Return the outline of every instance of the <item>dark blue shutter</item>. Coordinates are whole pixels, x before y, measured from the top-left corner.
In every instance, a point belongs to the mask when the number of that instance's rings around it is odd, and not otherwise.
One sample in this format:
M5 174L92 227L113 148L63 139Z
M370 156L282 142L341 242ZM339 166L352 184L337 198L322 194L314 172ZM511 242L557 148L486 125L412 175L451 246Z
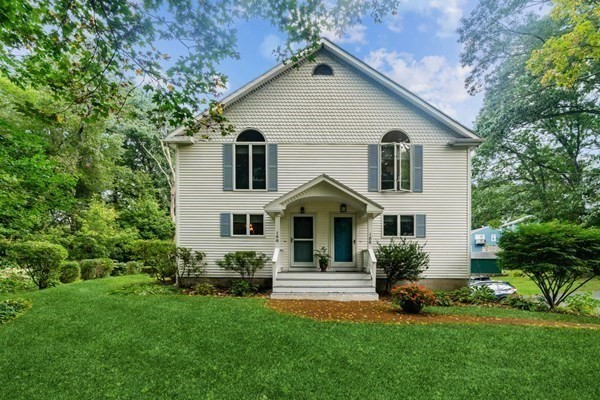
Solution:
M379 191L379 145L375 144L369 144L368 147L368 192L375 192Z
M229 213L221 213L220 216L220 231L221 237L230 237L231 235L231 214Z
M412 145L413 151L413 158L412 162L413 166L413 192L423 192L423 145Z
M278 149L277 144L268 144L267 148L268 150L268 176L267 180L268 184L268 191L278 191Z
M223 144L223 191L233 191L233 144Z
M416 215L416 237L419 238L425 238L426 236L426 215L424 214L420 214Z

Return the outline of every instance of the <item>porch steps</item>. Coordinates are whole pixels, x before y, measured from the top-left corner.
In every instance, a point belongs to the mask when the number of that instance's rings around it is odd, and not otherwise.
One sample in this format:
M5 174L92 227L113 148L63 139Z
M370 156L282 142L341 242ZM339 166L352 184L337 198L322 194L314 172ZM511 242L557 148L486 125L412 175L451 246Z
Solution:
M371 279L369 274L360 272L280 272L277 277L272 293L271 298L276 299L303 299L324 300L347 301L370 301L378 299L378 295L375 290L371 285Z

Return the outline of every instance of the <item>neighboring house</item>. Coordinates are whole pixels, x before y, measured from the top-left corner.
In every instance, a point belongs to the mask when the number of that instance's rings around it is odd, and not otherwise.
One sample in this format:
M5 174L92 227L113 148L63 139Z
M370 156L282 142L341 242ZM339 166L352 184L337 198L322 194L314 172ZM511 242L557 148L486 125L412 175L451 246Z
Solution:
M486 226L479 228L471 231L471 273L476 275L485 274L498 274L502 272L497 265L497 257L496 252L499 250L498 243L501 236L501 230Z
M471 274L498 274L502 272L497 264L497 252L500 250L498 244L503 232L508 230L515 231L519 224L526 222L531 222L535 217L531 215L526 216L504 223L497 229L486 226L471 231Z
M223 137L216 135L209 140L188 137L181 128L170 134L166 142L176 145L177 199L177 244L206 252L207 266L204 277L232 279L235 275L219 268L216 263L225 253L240 250L254 250L267 254L271 261L257 276L273 283L273 298L328 298L344 300L377 300L376 283L386 276L376 269L375 246L405 237L423 243L430 254L430 266L423 281L430 286L451 288L464 285L469 277L470 229L470 150L483 141L470 130L324 38L313 62L302 60L296 69L292 64L280 65L223 99L225 116L236 128L235 134ZM328 272L319 272L313 252L326 246L332 258Z

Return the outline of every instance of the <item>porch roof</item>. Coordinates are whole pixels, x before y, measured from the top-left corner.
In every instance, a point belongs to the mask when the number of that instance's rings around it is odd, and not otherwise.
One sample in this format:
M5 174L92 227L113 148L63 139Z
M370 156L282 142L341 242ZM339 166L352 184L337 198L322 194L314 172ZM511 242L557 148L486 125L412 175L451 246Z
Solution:
M374 216L382 214L384 207L329 176L326 174L322 174L302 185L265 205L264 209L269 215L283 214L289 205L306 201L307 200L334 200L339 201L359 210L361 214L370 214Z

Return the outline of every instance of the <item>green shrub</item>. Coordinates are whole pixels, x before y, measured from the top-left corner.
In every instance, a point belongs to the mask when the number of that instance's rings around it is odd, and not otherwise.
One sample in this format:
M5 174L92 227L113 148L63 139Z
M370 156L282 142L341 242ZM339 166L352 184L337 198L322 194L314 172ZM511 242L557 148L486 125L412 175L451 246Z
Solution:
M31 307L31 302L24 300L2 300L0 303L0 325L8 322L11 320L17 318L21 314Z
M88 259L107 258L110 254L109 248L103 243L97 240L97 238L83 234L77 234L72 236L70 241L69 250L70 258L76 260Z
M174 242L167 240L137 240L132 244L133 253L135 258L143 263L147 269L149 275L164 283L175 280L177 272L177 249Z
M217 294L217 290L214 285L213 285L209 283L198 283L198 284L194 286L193 293L197 295L208 296Z
M230 294L233 296L243 297L252 295L257 292L257 288L245 280L237 280L233 281L230 287Z
M567 306L567 310L577 314L584 315L589 315L591 316L600 314L600 300L592 297L591 293L588 292L586 293L575 294L568 297L566 301Z
M498 255L498 260L500 267L506 270L520 270L537 285L551 310L556 307L587 282L600 274L600 228L584 228L577 225L554 222L541 224L530 224L522 225L514 232L508 231L504 233L500 240L501 250Z
M436 299L436 305L438 306L445 307L449 307L453 305L453 302L450 296L446 291L440 290L434 290L434 295Z
M126 264L122 262L115 262L114 265L114 267L111 273L111 276L120 276L125 275Z
M177 255L179 266L180 276L187 277L200 275L203 271L206 264L204 261L206 254L200 251L194 251L191 249L183 247L177 247Z
M0 239L0 270L8 268L13 268L15 267L14 263L11 259L8 254L8 251L12 243L12 242L6 239Z
M16 268L6 268L4 269L0 269L0 294L11 294L19 292L32 290L37 288L31 279L31 278L24 270Z
M414 282L419 280L422 273L428 269L429 261L429 254L424 251L424 246L415 241L411 241L401 238L399 243L395 243L393 240L387 245L379 244L375 251L377 259L377 266L383 269L387 277L386 283L388 292L398 281L407 281Z
M97 259L90 259L82 260L80 263L81 279L85 280L89 280L102 278L109 277L114 267L114 261L108 258L99 258Z
M528 311L543 311L548 308L544 306L545 305L534 299L529 299L517 294L513 294L502 300L502 304L512 308Z
M238 273L244 281L247 279L250 286L253 284L254 276L257 271L263 268L267 260L267 258L265 254L254 251L239 251L225 254L223 259L217 261L217 265L226 270L230 270Z
M130 261L126 263L125 264L125 274L128 275L132 275L141 273L143 268L143 263L142 263L138 261Z
M68 255L67 250L62 246L46 242L30 241L18 242L11 245L8 251L9 255L21 268L25 270L39 289L43 289L49 286L50 282L58 279L61 265Z
M455 303L468 304L472 304L476 305L497 302L497 300L493 290L486 286L481 286L473 288L467 287L463 287L446 293L451 300L451 301Z
M80 278L80 269L79 262L73 261L68 261L63 263L60 269L59 281L64 284L68 283L72 283Z

